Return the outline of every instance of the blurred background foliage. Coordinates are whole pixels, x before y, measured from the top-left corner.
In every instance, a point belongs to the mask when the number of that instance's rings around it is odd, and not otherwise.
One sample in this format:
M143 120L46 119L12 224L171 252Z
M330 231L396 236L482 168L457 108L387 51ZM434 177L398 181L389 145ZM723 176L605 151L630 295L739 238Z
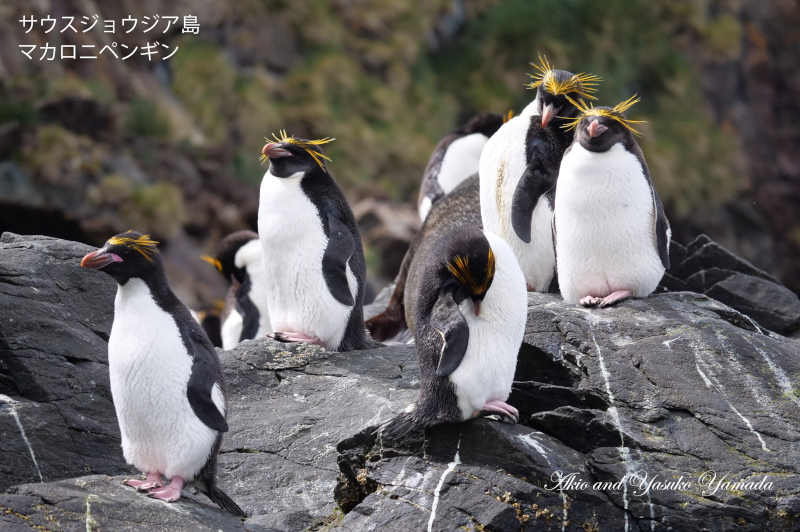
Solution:
M800 257L800 223L785 202L794 197L800 162L792 155L752 149L753 139L774 143L777 134L788 154L796 133L757 116L774 116L776 106L797 109L787 96L797 93L797 2L742 0L435 0L420 2L401 0L184 0L178 4L156 0L144 6L132 0L96 1L95 9L78 0L29 2L9 0L0 14L0 230L47 232L49 219L60 221L50 233L98 244L112 234L132 227L153 233L173 250L174 272L191 271L178 289L190 303L207 304L221 288L205 292L196 284L217 282L183 255L207 252L228 232L255 225L259 182L265 169L257 162L265 137L282 129L305 138L337 137L325 150L334 161L328 166L354 205L365 199L395 202L397 220L410 220L424 167L437 140L477 112L521 110L534 95L524 87L540 53L559 69L590 72L603 77L596 104L613 105L636 93L643 99L627 114L646 122L640 142L669 217L684 240L702 230L761 266L788 279L794 265L781 257ZM140 45L154 38L140 32L45 35L40 28L26 34L18 21L24 16L95 15L108 20L159 14L198 15L200 35L182 34L179 26L158 38L179 50L167 62L136 57L126 62L107 56L96 61L30 61L17 52L19 44L123 43ZM371 269L389 278L395 261L364 233ZM769 176L772 196L758 196L757 181ZM759 112L758 91L773 92ZM766 124L768 134L748 126L757 120ZM791 75L781 82L774 72L788 69ZM402 238L409 238L416 226L410 221Z

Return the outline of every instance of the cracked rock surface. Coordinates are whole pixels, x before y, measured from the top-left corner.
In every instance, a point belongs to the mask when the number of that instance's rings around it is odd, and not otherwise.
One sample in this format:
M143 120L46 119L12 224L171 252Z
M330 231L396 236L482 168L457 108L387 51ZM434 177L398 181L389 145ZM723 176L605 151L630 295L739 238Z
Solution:
M665 293L600 310L567 305L556 295L529 294L528 322L510 402L522 412L517 426L484 419L412 433L395 442L372 435L375 426L393 416L416 397L419 377L414 346L392 346L360 352L332 353L308 344L280 344L267 339L248 341L220 355L229 382L229 427L219 459L220 486L252 516L244 521L220 511L207 498L184 491L184 500L172 505L151 500L120 484L126 471L108 386L106 340L113 316L114 281L104 275L76 267L88 247L58 240L5 234L0 244L0 479L8 491L0 496L0 530L141 530L159 528L263 532L318 530L616 530L798 530L800 521L800 343L766 330L751 318L706 296L688 292ZM698 476L709 469L732 481L768 479L772 487L704 492ZM642 491L637 486L612 485L636 472L661 481L684 480L680 489ZM571 474L588 486L555 488L555 471Z
M5 232L0 239L0 490L19 483L59 479L95 473L118 474L127 470L121 452L119 431L110 392L107 362L107 341L113 319L113 306L116 284L109 276L78 267L81 257L96 248L77 243L39 236L21 236Z
M522 420L517 426L483 420L431 429L399 441L382 441L366 431L340 443L342 477L336 497L347 513L338 526L349 531L371 530L376 525L383 530L450 530L460 527L477 530L798 530L800 518L800 347L796 342L763 330L751 320L713 300L695 293L670 293L624 302L615 308L590 310L567 304L555 295L530 294L527 330L509 403L520 409ZM682 488L644 492L635 486L593 490L596 481L613 483L636 472L658 481L684 480ZM713 470L719 479L759 481L766 475L773 486L759 490L719 489L700 484L700 475ZM588 483L587 489L558 489L551 474L558 469Z

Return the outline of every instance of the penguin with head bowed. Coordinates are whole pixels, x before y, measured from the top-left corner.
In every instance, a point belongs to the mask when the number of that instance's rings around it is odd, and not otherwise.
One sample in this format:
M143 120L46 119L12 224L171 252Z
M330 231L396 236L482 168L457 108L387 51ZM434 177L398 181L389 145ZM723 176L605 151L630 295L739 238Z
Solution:
M328 171L325 162L331 160L322 153L320 146L335 139L307 140L287 136L285 131L264 145L262 161L269 160L269 168L262 179L258 220L259 233L263 251L264 272L268 283L267 296L270 318L274 333L269 335L280 341L315 343L332 350L345 351L369 348L379 345L367 336L363 318L363 303L366 275L366 265L357 223L341 189Z
M272 331L268 310L267 295L268 282L265 276L262 261L262 249L258 234L252 231L245 230L232 233L220 241L217 245L214 257L204 255L202 259L215 266L227 281L231 284L221 316L222 349L229 350L244 340L260 338Z
M497 234L509 243L520 263L530 291L553 291L556 284L555 273L555 259L552 242L551 226L556 183L561 157L572 140L572 132L562 128L565 118L576 116L578 110L568 97L592 97L600 78L589 74L574 74L553 68L546 59L540 57L540 65L534 65L538 71L529 87L538 91L535 100L525 108L520 115L508 121L489 139L482 153L479 166L482 221L486 230Z
M581 101L576 103L581 112L565 126L575 131L574 141L565 154L561 164L557 188L554 219L554 232L560 288L566 302L604 307L630 297L645 297L654 291L669 265L668 247L671 235L670 226L650 177L649 170L635 136L639 134L632 125L642 122L627 119L624 112L639 100L635 96L614 107L589 107Z
M217 504L237 515L246 516L241 508L216 486L216 465L223 434L229 429L226 421L227 403L225 378L214 347L187 307L170 289L156 242L137 232L129 231L109 239L103 247L84 256L81 267L97 269L113 277L118 283L114 319L108 345L110 386L121 433L123 454L127 462L147 475L146 480L130 479L124 483L149 492L148 496L171 502L179 500L184 483L192 484ZM172 481L164 486L161 475Z
M474 227L464 227L456 229L440 240L427 262L417 302L415 340L420 370L420 393L418 399L401 414L382 425L379 430L395 436L401 435L418 426L430 426L446 422L459 422L481 415L497 415L511 422L517 422L519 417L517 409L505 403L510 393L516 367L517 357L524 335L527 312L527 297L524 277L512 250L502 238Z
M425 169L418 202L418 208L421 219L425 220L433 204L449 193L464 180L477 172L481 153L487 141L502 125L510 116L486 112L474 116L460 128L448 134L439 141L434 150Z

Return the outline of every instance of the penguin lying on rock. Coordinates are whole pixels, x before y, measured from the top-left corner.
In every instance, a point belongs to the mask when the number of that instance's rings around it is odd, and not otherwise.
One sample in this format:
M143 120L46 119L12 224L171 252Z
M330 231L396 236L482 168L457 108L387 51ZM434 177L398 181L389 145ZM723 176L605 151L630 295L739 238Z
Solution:
M630 297L645 297L654 291L669 265L670 226L652 181L641 150L634 137L639 134L632 125L640 122L627 119L624 112L639 100L635 96L613 108L603 107L588 107L582 101L576 103L582 113L571 120L567 127L575 130L575 136L561 163L556 195L553 225L561 293L565 302L604 307Z
M307 140L287 136L284 130L279 138L275 137L264 146L262 161L269 160L270 165L262 180L258 221L259 233L263 250L263 263L268 285L268 306L275 339L288 342L311 342L336 351L358 350L380 345L368 337L363 318L363 303L366 275L366 266L358 225L342 191L327 169L324 161L329 161L319 146L335 139Z
M420 370L420 393L418 399L401 414L383 424L378 430L394 436L402 435L416 427L463 421L481 415L498 415L511 422L518 422L518 410L505 402L511 390L518 354L525 330L527 311L527 299L524 276L509 245L498 236L473 227L456 229L440 240L427 262L417 304L415 341Z
M232 233L217 243L214 257L202 256L204 260L215 266L227 281L231 284L221 316L221 333L223 349L230 350L243 340L260 338L272 331L267 302L267 281L262 263L262 250L258 234L252 231L245 230Z
M564 117L574 117L578 111L568 97L576 98L581 97L591 98L601 78L588 74L577 74L553 69L546 59L540 58L541 65L533 65L540 71L528 87L537 89L536 98L520 115L508 121L487 142L480 159L480 202L484 229L499 235L511 245L524 273L529 291L554 291L555 263L551 227L556 182L562 155L572 141L572 131L563 129Z
M147 492L148 496L170 502L179 500L184 483L192 484L223 508L237 515L247 517L242 509L216 486L216 465L223 434L229 429L226 420L227 403L225 378L214 347L187 307L170 289L160 254L150 236L131 231L110 238L103 247L84 256L81 267L97 269L113 277L118 283L114 319L108 345L110 385L121 434L123 454L127 462L147 475L146 480L128 479L125 484ZM169 485L162 485L162 475L171 480Z
M433 204L449 193L464 180L477 172L481 153L487 141L505 122L506 117L500 114L485 112L474 116L460 128L444 136L437 144L425 169L419 195L418 208L421 219L424 222Z

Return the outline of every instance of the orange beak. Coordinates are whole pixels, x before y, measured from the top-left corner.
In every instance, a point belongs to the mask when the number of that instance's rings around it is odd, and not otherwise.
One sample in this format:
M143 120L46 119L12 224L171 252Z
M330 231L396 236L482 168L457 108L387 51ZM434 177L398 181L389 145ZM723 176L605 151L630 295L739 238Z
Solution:
M106 252L105 250L101 248L86 255L82 260L80 264L81 267L93 269L100 269L114 262L123 262L122 258L115 254Z
M262 154L270 158L278 158L283 157L292 156L292 153L285 149L279 147L279 144L275 143L266 144L262 150Z
M603 133L608 129L607 126L601 125L597 119L596 119L587 127L587 131L592 138L597 137Z

